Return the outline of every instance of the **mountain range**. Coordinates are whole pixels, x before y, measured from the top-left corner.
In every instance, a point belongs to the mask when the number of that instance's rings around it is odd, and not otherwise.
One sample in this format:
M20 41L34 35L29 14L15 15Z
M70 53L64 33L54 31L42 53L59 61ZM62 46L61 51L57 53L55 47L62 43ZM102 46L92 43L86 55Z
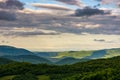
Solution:
M0 47L0 57L3 58L15 61L22 62L28 62L36 64L39 63L44 63L51 64L52 62L42 57L40 57L36 55L32 52L22 48L18 48L9 46L3 46L5 45L1 46Z
M11 61L9 62L14 61L23 62L27 62L35 64L39 64L43 63L48 64L55 64L60 65L69 64L73 64L79 62L87 61L93 59L108 58L116 56L120 56L120 48L108 49L99 50L83 51L73 51L57 52L33 52L22 48L18 48L10 46L1 45L0 48L0 59L4 60L6 61L9 60L8 62ZM0 60L0 61L1 63L2 61Z

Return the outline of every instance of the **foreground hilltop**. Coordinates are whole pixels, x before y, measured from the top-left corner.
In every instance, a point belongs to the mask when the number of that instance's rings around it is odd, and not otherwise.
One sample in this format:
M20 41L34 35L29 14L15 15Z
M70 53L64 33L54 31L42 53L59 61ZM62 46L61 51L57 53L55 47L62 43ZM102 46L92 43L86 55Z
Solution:
M6 78L10 80L25 80L23 79L30 80L120 80L120 62L120 55L119 57L115 57L107 59L101 59L93 60L86 62L81 62L71 65L64 65L60 66L54 65L38 64L22 63L13 63L2 65L0 65L0 80L5 80Z

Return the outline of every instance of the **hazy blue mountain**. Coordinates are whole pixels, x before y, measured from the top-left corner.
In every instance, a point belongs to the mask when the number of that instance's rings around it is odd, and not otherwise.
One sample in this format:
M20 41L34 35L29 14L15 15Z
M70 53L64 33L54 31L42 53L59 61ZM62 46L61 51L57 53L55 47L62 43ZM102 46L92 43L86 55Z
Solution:
M1 57L9 59L15 61L24 62L28 62L36 64L39 63L46 63L51 64L52 62L42 57L38 56L32 52L29 51L25 49L12 47L13 46L6 46L2 45L1 47L0 45L0 55Z
M92 53L93 54L84 58L91 59L98 59L103 57L107 54L106 51L107 50L97 50L99 51L95 51Z
M13 47L11 46L6 46L2 45L1 47L0 45L0 56L13 56L26 55L33 55L33 53L25 49Z
M37 56L44 57L48 58L53 57L58 55L58 52L34 52Z
M61 59L60 61L56 62L56 64L61 65L67 65L65 64L69 65L67 64L73 64L78 62L82 62L90 60L88 59L77 59L70 57L66 57L68 58Z
M14 61L23 62L27 62L35 64L43 63L52 64L52 62L44 58L33 55L21 55L17 56L3 56L3 57Z
M115 48L113 49L109 49L97 50L83 51L72 51L58 52L35 52L36 55L41 56L48 59L49 60L55 62L59 64L59 63L62 64L66 64L64 63L69 64L70 63L71 64L76 62L80 60L81 61L85 59L85 60L88 59L88 60L91 59L108 58L115 57L116 56L120 56L120 48ZM67 58L69 59L66 59Z
M120 48L116 48L112 49L107 49L101 50L93 51L93 53L89 56L84 57L84 58L93 59L105 58L109 58L117 56L120 56Z
M92 59L107 58L108 58L116 56L120 56L120 48L110 49L97 50L85 51L73 51L57 52L32 52L28 50L20 48L13 47L9 46L5 46L4 45L0 46L0 57L2 57L12 60L22 62L28 62L37 64L38 63L43 63L52 64L52 62L58 64L72 64L77 62L86 61L87 58L87 60Z

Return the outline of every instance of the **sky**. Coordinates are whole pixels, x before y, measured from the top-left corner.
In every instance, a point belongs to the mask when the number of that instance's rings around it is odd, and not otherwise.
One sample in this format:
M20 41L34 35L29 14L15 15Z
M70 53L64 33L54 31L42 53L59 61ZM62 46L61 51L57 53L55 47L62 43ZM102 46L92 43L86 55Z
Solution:
M0 45L8 45L26 49L34 51L70 51L89 50L105 49L116 48L120 48L120 0L0 0Z

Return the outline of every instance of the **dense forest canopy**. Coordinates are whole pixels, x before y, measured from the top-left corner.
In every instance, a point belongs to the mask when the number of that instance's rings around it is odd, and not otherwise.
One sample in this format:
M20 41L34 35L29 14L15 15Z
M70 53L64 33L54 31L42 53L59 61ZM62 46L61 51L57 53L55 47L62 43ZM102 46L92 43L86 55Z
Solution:
M16 78L22 76L24 77L27 77L28 75L32 75L33 79L32 78L29 80L37 80L37 77L35 76L41 75L45 75L49 76L49 79L47 80L120 80L120 68L119 70L120 66L120 57L112 57L114 58L104 59L99 59L85 62L81 62L71 65L65 65L59 66L55 65L39 64L35 64L27 63L23 62L23 63L18 62L14 62L2 65L0 65L0 75L1 77L11 75L17 75L12 79L15 80L22 80L24 79L20 79Z

